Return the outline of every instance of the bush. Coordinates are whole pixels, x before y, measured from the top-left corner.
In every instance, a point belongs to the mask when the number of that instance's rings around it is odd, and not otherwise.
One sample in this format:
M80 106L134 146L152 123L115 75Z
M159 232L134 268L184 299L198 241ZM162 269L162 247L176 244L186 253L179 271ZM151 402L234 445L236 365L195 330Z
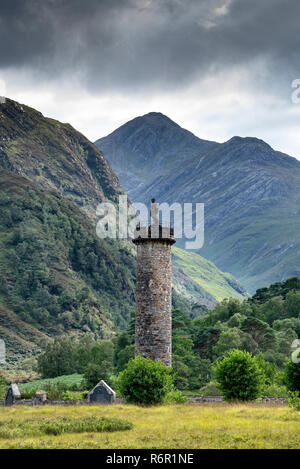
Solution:
M54 378L58 376L65 375L69 375L76 372L76 367L74 361L74 344L69 338L60 337L55 339L52 343L47 344L46 351L38 356L38 371L42 376L44 378Z
M171 375L171 371L168 367L163 365L160 361L153 361L149 358L139 356L134 359L131 359L124 371L119 374L118 385L118 389L120 393L125 399L128 402L136 403L145 405L162 403L169 392L173 390L173 379Z
M216 382L214 381L212 381L200 388L200 393L201 395L212 396L220 396L221 394L220 390Z
M164 403L169 404L177 403L180 404L185 403L189 401L189 398L183 395L182 391L176 390L171 390L166 396L164 400Z
M82 400L87 398L88 392L89 391L73 391L67 390L63 393L62 398L62 400Z
M7 389L8 387L5 379L3 375L0 372L0 399L4 399L5 395L6 395Z
M109 432L129 430L133 428L133 426L130 422L116 418L94 417L84 417L80 418L66 417L58 417L41 425L40 429L45 433L49 435L60 435L64 433L72 433L95 432Z
M26 400L30 400L35 395L37 391L36 390L30 389L31 390L21 391L21 398Z
M252 400L257 398L260 392L262 381L262 375L259 369L256 359L248 352L237 350L231 350L224 359L218 362L215 371L217 381L225 400Z
M45 384L44 388L47 395L47 399L50 400L58 400L62 399L64 394L67 389L67 385L63 382L59 381L54 383L49 382Z
M299 391L293 391L288 399L289 406L293 408L295 410L300 411L300 395Z
M269 385L264 385L262 389L261 395L263 396L272 397L287 397L288 393L287 394L287 389L285 386L274 383Z
M284 381L289 391L300 391L300 363L294 363L291 359L286 362L285 368Z

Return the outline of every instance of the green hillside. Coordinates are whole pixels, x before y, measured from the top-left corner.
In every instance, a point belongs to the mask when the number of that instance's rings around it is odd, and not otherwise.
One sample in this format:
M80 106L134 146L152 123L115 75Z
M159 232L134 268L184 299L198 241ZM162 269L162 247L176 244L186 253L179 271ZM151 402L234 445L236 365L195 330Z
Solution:
M181 271L203 289L215 298L215 300L220 301L226 298L230 298L242 299L248 296L244 288L236 281L232 275L222 272L211 262L205 259L199 255L193 252L184 250L173 246L173 264L175 268Z
M0 336L6 340L9 334L4 331L13 331L15 341L17 336L25 341L23 349L28 349L27 341L37 343L31 333L33 328L51 336L64 333L80 334L90 332L100 338L111 337L115 330L126 326L130 316L130 312L134 306L134 289L135 259L127 245L112 241L99 240L96 236L93 224L77 207L56 192L50 192L35 185L26 179L3 170L0 176L0 304L11 313L4 314L5 324L0 314ZM31 326L29 331L22 327L16 327L17 318Z
M36 355L53 336L64 334L75 336L89 333L95 338L111 338L116 332L127 328L131 312L135 306L135 280L136 260L134 246L126 241L104 240L97 239L95 227L95 208L99 202L109 200L116 204L119 193L124 193L115 174L100 151L82 135L70 126L45 117L38 111L8 99L0 108L0 335L6 342L8 363L16 363L28 356ZM192 317L199 316L216 305L217 300L226 296L236 296L240 288L232 278L232 290L222 273L210 263L211 270L218 272L217 281L214 286L214 273L207 282L208 274L207 261L195 255L197 276L191 277L178 249L173 271L174 285L173 305Z

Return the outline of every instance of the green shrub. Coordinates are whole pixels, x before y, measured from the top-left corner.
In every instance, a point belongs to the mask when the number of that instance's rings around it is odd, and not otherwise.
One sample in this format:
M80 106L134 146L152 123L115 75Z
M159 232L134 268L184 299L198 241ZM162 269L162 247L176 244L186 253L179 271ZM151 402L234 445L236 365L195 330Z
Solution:
M124 371L119 374L118 385L118 389L121 395L125 398L127 402L137 403L146 405L162 403L168 394L173 388L173 380L170 369L159 361L153 361L149 358L139 356L134 359L131 359Z
M220 396L221 394L220 390L216 382L215 381L211 381L206 385L200 388L200 393L201 395Z
M8 387L5 379L3 375L0 372L0 399L4 399Z
M189 398L183 395L182 391L174 389L167 394L164 400L164 403L168 404L179 403L181 404L189 401Z
M289 406L295 410L300 411L300 395L299 391L294 391L293 393L292 391L288 399Z
M73 391L67 390L63 393L62 398L64 400L82 400L87 398L88 392L89 391Z
M265 385L262 387L261 396L276 397L287 397L288 393L287 394L287 389L285 386L273 383L274 384Z
M54 383L50 382L46 383L44 387L44 389L47 395L47 399L50 400L58 400L62 399L65 392L66 391L67 391L67 384L61 381L59 381Z
M21 391L21 398L26 400L30 400L35 395L37 391L33 389L29 389L31 390Z
M262 375L259 369L256 359L248 352L237 350L233 350L228 353L228 355L218 362L215 369L216 377L218 383L225 400L252 400L257 398L260 393L262 382Z
M300 391L300 363L294 363L291 359L286 362L285 368L284 381L289 391Z
M130 422L116 418L94 417L84 417L80 418L66 417L58 417L41 425L40 428L43 432L49 435L60 435L64 433L72 433L95 432L109 432L129 430L133 428L133 426Z

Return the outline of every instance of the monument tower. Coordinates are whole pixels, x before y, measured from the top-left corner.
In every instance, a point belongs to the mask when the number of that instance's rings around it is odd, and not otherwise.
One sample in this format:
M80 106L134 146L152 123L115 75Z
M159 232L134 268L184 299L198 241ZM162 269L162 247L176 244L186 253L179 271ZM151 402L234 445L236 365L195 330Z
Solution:
M135 353L143 356L147 356L153 360L159 360L165 365L171 367L172 363L172 258L171 247L175 242L173 228L163 227L159 224L158 213L158 205L152 198L151 211L151 222L149 226L137 226L133 242L137 247L137 264L136 297L135 342Z

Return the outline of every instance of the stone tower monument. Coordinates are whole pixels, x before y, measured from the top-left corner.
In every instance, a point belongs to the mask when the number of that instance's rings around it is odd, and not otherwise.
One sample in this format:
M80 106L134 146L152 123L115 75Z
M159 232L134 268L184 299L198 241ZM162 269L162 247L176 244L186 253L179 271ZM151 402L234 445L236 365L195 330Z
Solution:
M159 223L158 216L158 205L152 198L151 211L151 224L148 226L138 226L136 230L133 242L137 247L137 265L136 298L135 341L135 352L143 356L147 356L154 360L159 360L165 365L171 367L172 363L172 266L171 247L175 242L173 228L162 227Z

